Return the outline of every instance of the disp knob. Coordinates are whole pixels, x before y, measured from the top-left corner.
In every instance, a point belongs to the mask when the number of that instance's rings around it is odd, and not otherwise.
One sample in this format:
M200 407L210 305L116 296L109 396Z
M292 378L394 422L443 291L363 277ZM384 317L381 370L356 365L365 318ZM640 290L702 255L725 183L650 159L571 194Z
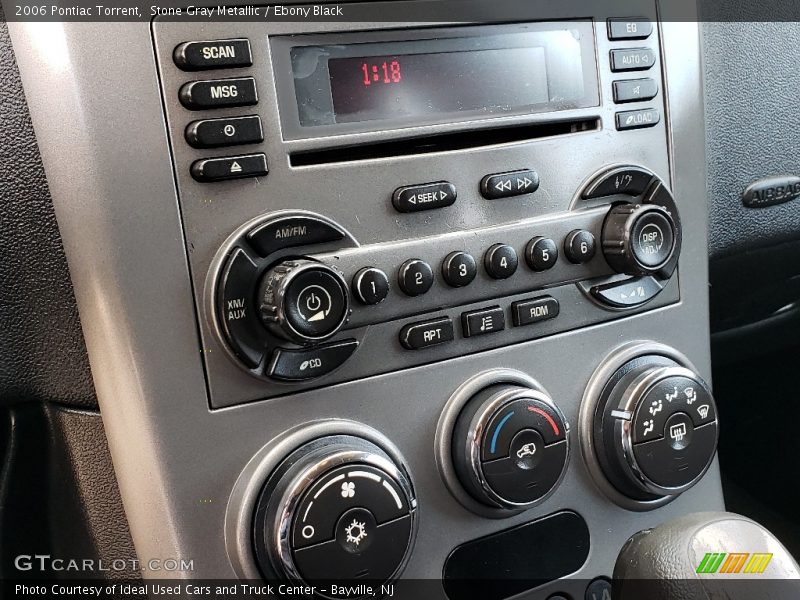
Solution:
M411 481L406 470L375 444L362 438L340 435L321 438L302 446L287 457L268 479L258 500L254 521L254 544L260 569L266 579L281 578L305 583L370 582L380 584L392 580L400 573L411 551L416 528L416 500Z
M471 398L457 418L452 438L452 457L457 476L465 490L476 500L489 507L511 510L526 508L542 502L555 488L563 476L567 465L569 446L566 421L552 399L543 392L519 385L507 384L496 384L484 389Z
M717 408L709 387L696 373L663 356L645 356L626 363L611 378L601 394L594 416L593 443L599 462L607 478L616 489L630 498L645 501L678 495L693 486L709 468L715 455L718 436Z
M634 276L642 276L655 274L669 263L675 250L677 235L675 222L668 212L660 206L653 204L620 204L613 207L606 217L602 232L602 248L607 262L617 272Z
M258 289L258 296L261 320L272 334L299 344L311 344L323 341L337 333L348 319L350 309L348 287L341 274L329 266L307 259L282 261L266 271L261 279Z

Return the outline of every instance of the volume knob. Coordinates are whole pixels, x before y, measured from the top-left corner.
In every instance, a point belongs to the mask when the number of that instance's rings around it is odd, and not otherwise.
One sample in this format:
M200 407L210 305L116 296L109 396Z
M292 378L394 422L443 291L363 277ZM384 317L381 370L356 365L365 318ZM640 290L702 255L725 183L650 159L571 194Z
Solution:
M657 205L619 204L610 210L603 225L602 236L602 247L606 260L615 271L634 276L642 276L655 274L669 262L675 250L677 234L675 222L666 210Z
M307 259L299 259L282 262L267 270L260 282L258 290L258 300L260 304L260 318L269 331L277 336L304 345L320 342L336 334L347 320L349 313L349 295L346 283L341 275L329 266Z

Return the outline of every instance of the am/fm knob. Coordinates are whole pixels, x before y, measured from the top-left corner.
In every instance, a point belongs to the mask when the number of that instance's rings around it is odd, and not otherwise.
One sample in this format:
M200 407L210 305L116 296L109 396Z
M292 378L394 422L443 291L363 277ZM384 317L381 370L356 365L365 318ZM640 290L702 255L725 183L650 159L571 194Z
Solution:
M305 259L282 261L263 274L258 290L258 300L260 304L260 318L269 331L276 336L301 344L311 344L323 341L338 332L347 320L350 310L347 284L338 272L324 264Z
M607 262L617 272L634 276L642 276L655 274L669 262L675 250L677 234L675 221L662 207L655 205L619 204L610 210L605 220L602 232L602 248Z

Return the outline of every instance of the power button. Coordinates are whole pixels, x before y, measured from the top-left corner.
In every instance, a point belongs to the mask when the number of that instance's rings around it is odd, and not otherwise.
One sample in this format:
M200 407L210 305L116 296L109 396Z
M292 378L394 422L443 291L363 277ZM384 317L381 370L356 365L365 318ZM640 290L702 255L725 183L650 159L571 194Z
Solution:
M347 319L349 308L349 299L347 287L341 275L326 265L307 260L286 261L272 268L264 275L259 290L261 319L270 330L281 337L303 344L322 341L337 332Z

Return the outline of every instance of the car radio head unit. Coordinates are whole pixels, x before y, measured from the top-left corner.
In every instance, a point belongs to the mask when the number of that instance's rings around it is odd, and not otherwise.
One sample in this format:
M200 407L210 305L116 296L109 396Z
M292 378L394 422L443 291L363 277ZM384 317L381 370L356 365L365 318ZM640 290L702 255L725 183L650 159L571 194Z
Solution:
M356 43L352 34L334 34L276 37L272 40L273 61L292 70L293 101L281 107L285 128L342 133L376 130L414 125L481 119L501 115L520 115L599 106L599 94L596 58L591 20L570 22L409 30L388 35L361 34Z

